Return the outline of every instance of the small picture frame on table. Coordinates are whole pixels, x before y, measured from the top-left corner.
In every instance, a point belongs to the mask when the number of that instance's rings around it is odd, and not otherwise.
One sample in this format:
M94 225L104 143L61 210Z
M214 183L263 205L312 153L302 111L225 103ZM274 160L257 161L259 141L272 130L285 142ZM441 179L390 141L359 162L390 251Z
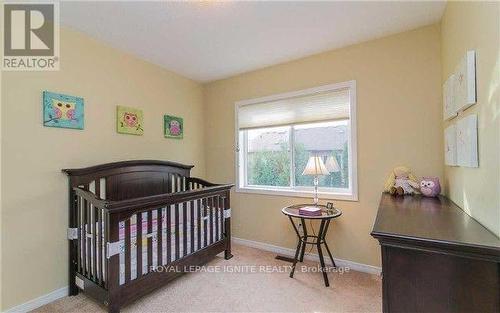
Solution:
M326 206L327 208L328 213L331 213L332 210L333 212L334 206L332 202L327 202Z

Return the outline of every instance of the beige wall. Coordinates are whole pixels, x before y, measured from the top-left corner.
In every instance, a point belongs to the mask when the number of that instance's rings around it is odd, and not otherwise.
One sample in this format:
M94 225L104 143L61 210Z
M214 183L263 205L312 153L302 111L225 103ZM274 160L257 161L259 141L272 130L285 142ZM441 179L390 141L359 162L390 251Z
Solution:
M500 237L500 66L500 2L449 2L442 20L442 81L444 82L453 71L462 56L470 49L476 51L477 97L477 104L463 112L458 118L474 113L478 114L479 168L445 167L445 191L447 195L467 212Z
M371 265L380 265L380 260L378 244L370 235L384 181L393 167L402 164L410 166L418 176L431 175L443 176L443 155L441 91L440 32L439 25L433 25L412 31L320 54L211 83L205 86L206 120L207 176L214 181L231 182L235 180L234 161L234 101L264 96L338 82L357 80L358 148L358 168L359 202L335 201L345 214L333 224L327 240L337 257ZM281 213L281 207L306 200L298 198L232 193L232 232L237 237L292 248L296 245L296 240L288 220Z
M336 257L372 265L380 265L380 253L377 242L369 236L386 175L395 166L403 164L412 167L417 176L431 175L444 176L441 83L467 48L475 48L478 54L478 104L467 111L480 113L480 169L447 168L445 182L447 193L474 216L498 233L499 223L499 126L498 77L493 76L499 71L498 56L498 5L449 3L442 23L293 61L207 84L203 86L102 44L79 33L65 29L61 33L61 71L50 73L46 72L4 73L1 83L1 190L2 284L3 310L67 285L67 181L60 168L77 167L118 160L142 158L168 159L197 165L193 174L219 182L234 182L234 102L241 100L350 80L357 80L358 146L358 178L359 202L335 201L345 212L332 226L328 239ZM291 227L280 211L283 206L309 200L287 197L232 193L233 236L293 248L296 243ZM41 94L43 90L82 96L85 100L85 131L42 127ZM115 108L118 104L141 107L145 115L145 136L118 135L115 130ZM162 116L165 112L185 117L186 133L183 141L165 140L162 135ZM484 153L488 146L492 153Z
M2 198L3 289L3 309L17 305L67 285L67 179L60 169L85 166L126 159L163 159L195 164L194 174L204 176L205 172L203 133L204 124L201 85L109 47L76 32L64 29L61 33L61 70L57 72L3 72L2 95ZM45 90L81 96L85 99L85 131L43 127L41 94ZM115 105L133 106L144 109L145 136L120 135L115 132ZM171 140L163 138L163 116L166 112L184 117L186 128L184 140Z

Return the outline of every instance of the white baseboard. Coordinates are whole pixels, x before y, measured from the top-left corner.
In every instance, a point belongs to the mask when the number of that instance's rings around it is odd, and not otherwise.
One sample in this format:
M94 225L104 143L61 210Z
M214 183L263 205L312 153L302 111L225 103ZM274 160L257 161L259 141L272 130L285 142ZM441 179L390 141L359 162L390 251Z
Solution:
M286 248L266 243L249 240L235 237L232 237L232 242L246 246L255 248L271 252L282 255L287 256L293 257L295 253L295 249ZM347 267L352 270L366 273L380 275L381 271L380 267L364 264L338 258L334 258L336 265L342 267ZM304 256L305 259L319 262L319 257L317 254L307 253ZM324 260L328 265L332 265L328 257Z
M62 288L55 290L47 294L34 299L9 309L4 313L23 313L31 311L44 305L57 300L66 296L68 296L69 292L69 288L67 286Z

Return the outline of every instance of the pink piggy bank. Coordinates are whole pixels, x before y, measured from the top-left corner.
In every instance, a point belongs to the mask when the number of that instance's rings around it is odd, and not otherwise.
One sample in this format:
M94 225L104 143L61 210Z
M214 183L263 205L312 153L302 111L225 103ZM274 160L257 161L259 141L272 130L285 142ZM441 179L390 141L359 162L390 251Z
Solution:
M440 183L438 177L423 177L420 183L420 191L424 196L431 197L435 197L439 195L441 191L441 188Z

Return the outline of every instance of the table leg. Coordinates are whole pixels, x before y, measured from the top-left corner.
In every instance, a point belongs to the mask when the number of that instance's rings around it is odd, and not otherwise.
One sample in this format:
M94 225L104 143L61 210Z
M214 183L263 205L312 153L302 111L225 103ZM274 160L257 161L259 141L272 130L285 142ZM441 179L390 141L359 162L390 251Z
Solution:
M324 280L325 286L327 287L329 286L329 282L326 271L327 269L325 265L324 259L321 246L322 240L322 234L324 229L325 223L323 219L321 222L317 243L316 241L320 262L322 272Z
M296 225L295 224L291 216L289 216L289 219L296 233L298 240L298 242L295 254L291 271L290 276L290 278L293 278L294 273L297 261L298 261L298 259L301 248L302 243L301 236Z
M322 238L327 251L332 263L333 267L337 267L335 263L332 255L328 245L327 246L326 237L327 232L330 222L330 220L329 219L326 223L326 225L323 231Z
M297 246L293 263L289 278L293 278L294 273L297 261L298 261L299 252L301 247L302 242L300 238L300 236L298 242Z
M325 240L324 244L325 246L327 251L332 263L333 267L337 267L332 255L328 246Z
M303 234L304 238L307 238L307 230L306 223L304 218L301 218L301 221L303 229ZM305 242L304 244L303 242L300 254L300 262L303 262L306 246Z

